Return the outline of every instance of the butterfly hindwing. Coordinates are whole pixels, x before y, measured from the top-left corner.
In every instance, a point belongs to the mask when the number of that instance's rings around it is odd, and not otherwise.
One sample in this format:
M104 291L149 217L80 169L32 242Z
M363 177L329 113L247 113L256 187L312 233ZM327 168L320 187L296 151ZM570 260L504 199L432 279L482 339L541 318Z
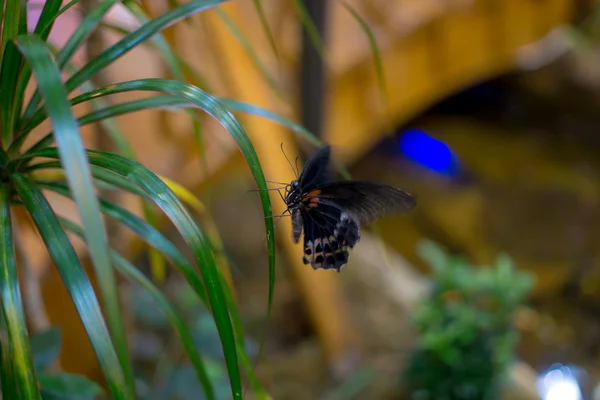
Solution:
M347 263L350 251L360 239L358 224L351 219L344 211L336 207L321 204L316 207L303 210L304 232L304 260L305 264L310 264L313 269L334 269L338 271Z

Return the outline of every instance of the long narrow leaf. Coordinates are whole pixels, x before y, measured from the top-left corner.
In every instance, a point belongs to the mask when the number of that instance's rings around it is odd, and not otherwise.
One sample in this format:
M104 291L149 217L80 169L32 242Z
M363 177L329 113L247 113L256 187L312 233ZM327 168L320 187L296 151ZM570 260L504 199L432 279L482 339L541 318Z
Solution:
M26 122L22 119L17 135L8 149L8 153L12 155L19 154L22 144L27 138L31 130L45 120L47 116L44 109L41 108ZM101 120L100 124L104 130L110 137L118 151L125 156L134 157L134 153L132 148L122 133L117 123L109 118ZM93 109L98 110L108 106L102 99L96 99L90 102ZM96 90L90 81L86 81L80 87L81 91L86 92ZM67 63L65 67L68 72L72 74L78 70L71 63ZM47 42L48 47L55 56L61 52L52 44ZM40 95L37 91L35 95Z
M68 100L66 90L62 83L59 70L44 42L37 36L19 36L16 40L17 45L29 63L38 83L39 90L45 100L45 107L52 122L54 137L58 146L60 157L81 218L86 231L86 240L99 285L102 299L112 335L126 380L128 390L132 396L135 391L132 371L128 353L125 331L123 326L114 273L110 263L104 227L94 189L90 170L79 129Z
M81 22L56 57L56 62L61 70L80 47L92 31L106 14L119 0L101 0L94 8ZM42 100L40 93L36 91L29 102L22 117L23 121L27 121L34 113L40 104Z
M275 40L269 25L263 8L261 0L253 0L254 5L260 20L263 29L274 54L278 59L279 56Z
M388 98L383 65L380 52L374 35L368 24L364 19L351 5L344 1L340 0L344 7L356 20L367 37L373 58L376 73L379 87L385 105L387 106Z
M275 78L272 77L268 69L260 59L255 51L253 46L244 34L235 23L222 9L216 9L218 15L223 21L233 36L239 43L250 58L252 62L258 70L260 74L267 83L270 88L281 100L285 97Z
M59 0L49 0L45 2L45 3L35 28L34 33L38 35L45 40L47 39L52 28L57 18L60 14L60 7L63 1Z
M190 284L204 304L208 306L208 301L203 284L197 273L192 266L174 244L168 240L157 229L129 211L117 205L101 199L100 204L103 212L126 226L139 236L144 241L164 254L167 258L171 260L175 266L182 274ZM65 196L71 196L66 186L56 183L38 183L39 187L50 190Z
M182 274L194 291L204 303L208 305L203 285L192 267L180 251L154 227L132 213L117 205L101 199L100 203L103 212L126 226L152 247L158 250L167 257ZM244 348L244 334L242 322L236 308L235 302L229 291L223 274L219 274L219 276L232 321L234 326L238 352L241 363L249 379L256 396L261 399L268 398L268 396L255 375ZM38 187L52 191L70 197L68 189L65 185L59 183L37 182Z
M178 311L173 307L169 301L152 282L148 279L136 268L117 252L111 249L111 258L116 268L134 283L142 287L151 297L155 303L161 310L169 320L174 329L180 338L194 368L208 400L214 400L215 396L212 384L207 374L199 352L196 347L192 337L183 319ZM83 229L78 225L67 219L61 218L61 224L74 233L83 238Z
M35 28L34 33L44 40L47 39L59 13L58 11L62 2L61 0L47 0L45 3ZM25 65L18 79L14 103L18 108L20 113L26 88L31 76L31 70L29 66ZM20 119L15 118L11 129L18 129L16 125ZM27 2L23 0L22 4L27 4Z
M195 104L180 97L168 95L141 99L105 107L82 116L77 120L80 125L89 124L128 113L150 109L163 109L176 111L180 108L189 107L200 108ZM217 98L221 103L230 110L256 115L273 121L299 134L312 144L318 147L322 145L322 141L309 131L300 125L266 109L250 104L227 98ZM77 96L71 101L75 105L100 97L132 90L138 85L131 86L127 81ZM52 144L52 134L49 133L37 142L29 151L36 151ZM45 119L45 113L37 113L28 126L24 129L23 133L29 132ZM24 136L16 140L25 140ZM21 145L15 141L14 145Z
M17 113L19 108L16 102L17 98L16 92L17 88L17 84L21 71L22 57L18 50L12 42L8 42L6 47L0 67L0 86L2 89L0 92L0 104L3 104L0 108L0 127L2 134L1 141L2 145L1 148L6 149L14 134L13 126L17 117Z
M167 41L161 33L157 33L152 39L153 42L158 49L170 72L176 80L185 81L181 63L175 53L170 47ZM194 135L195 141L202 166L206 168L206 160L204 152L204 143L203 139L201 121L197 113L192 110L185 109L186 112L190 118L192 123L192 130ZM137 19L142 23L147 23L149 19L139 4L132 0L127 0L123 3ZM154 265L156 260L156 255L152 251L150 255L151 266L160 267L160 265ZM148 220L153 219L153 216L149 216Z
M324 51L324 47L322 38L314 22L310 16L304 4L303 0L291 0L292 3L296 11L312 42L314 47L319 55L323 58Z
M235 340L222 287L219 281L217 268L210 248L203 234L194 221L192 217L172 191L153 173L136 162L114 155L98 152L89 152L90 159L93 164L119 171L134 181L150 195L156 203L171 220L178 229L193 251L202 275L215 321L221 340L231 383L232 394L235 399L241 399L242 395Z
M20 198L29 212L48 250L60 273L64 283L72 299L89 337L105 376L114 399L134 399L130 396L127 396L123 371L116 353L111 342L110 335L102 317L102 313L93 289L68 238L62 228L50 205L41 193L22 174L12 174L11 179Z
M233 399L242 399L241 382L238 364L236 343L226 303L215 262L209 245L192 217L172 191L152 172L137 162L115 154L96 151L87 151L91 163L117 172L133 181L146 192L171 220L177 228L192 250L203 278L210 304L222 345L226 363L229 374ZM56 149L48 148L38 152L35 156L53 158L57 157Z
M9 189L7 185L1 185L0 190L0 289L1 303L6 324L10 343L10 353L16 378L20 392L24 398L31 399L40 398L37 381L30 350L17 273L14 249L10 211L10 200Z
M160 91L184 98L204 110L226 128L237 143L244 156L258 187L264 213L269 257L269 294L267 315L270 316L274 291L275 277L275 246L274 231L270 199L264 175L254 148L245 132L233 114L214 97L198 88L183 82L161 79L141 79L127 82L122 82L111 87L98 90L92 96L88 94L89 98L104 95L110 92L123 91ZM30 157L44 148L39 143L26 153L26 157Z
M0 379L2 386L2 399L17 399L19 398L17 381L15 375L11 353L9 335L6 320L1 307L0 310L0 364L1 370Z
M92 165L91 169L93 177L105 183L148 200L148 196L136 185L126 178L112 171ZM54 183L59 173L62 173L59 178L64 178L64 173L61 169L52 173L45 171L36 173L36 182L45 182ZM33 165L24 170L24 172L31 172L38 171L42 169L61 168L61 164L60 161L50 161Z
M85 81L92 75L116 60L156 33L172 25L182 19L197 12L213 7L225 1L226 0L192 0L192 1L167 12L143 25L138 29L125 37L106 50L87 64L77 73L70 78L66 83L68 90L71 91Z
M4 52L9 41L18 35L19 24L20 18L21 4L21 0L7 0L4 4L4 19L2 27L2 43L1 52L4 56Z

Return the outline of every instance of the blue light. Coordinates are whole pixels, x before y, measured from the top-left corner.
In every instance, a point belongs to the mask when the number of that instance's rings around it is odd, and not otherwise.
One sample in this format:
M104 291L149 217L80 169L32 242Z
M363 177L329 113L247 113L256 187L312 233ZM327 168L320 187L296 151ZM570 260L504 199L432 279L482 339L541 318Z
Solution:
M405 156L424 167L441 174L451 176L456 174L458 169L458 163L456 157L445 143L430 136L421 130L417 129L409 129L402 134L400 138L400 148Z

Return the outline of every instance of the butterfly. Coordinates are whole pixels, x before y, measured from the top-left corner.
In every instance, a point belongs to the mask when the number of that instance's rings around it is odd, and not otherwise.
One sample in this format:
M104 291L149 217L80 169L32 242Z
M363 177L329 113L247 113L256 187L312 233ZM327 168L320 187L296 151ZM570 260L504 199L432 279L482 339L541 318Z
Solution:
M414 196L402 190L386 185L364 181L349 180L345 181L333 181L329 172L330 146L325 145L314 152L307 161L299 177L286 186L283 198L292 219L293 240L297 244L303 231L304 233L304 249L303 262L310 265L313 269L333 269L339 272L348 261L349 253L360 240L360 227L371 223L387 212L404 213L416 208L416 200Z

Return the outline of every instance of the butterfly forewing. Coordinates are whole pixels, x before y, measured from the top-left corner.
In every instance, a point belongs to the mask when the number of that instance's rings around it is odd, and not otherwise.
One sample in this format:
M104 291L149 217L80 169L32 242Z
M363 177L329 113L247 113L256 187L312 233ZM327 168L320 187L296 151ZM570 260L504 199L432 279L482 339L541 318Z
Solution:
M336 206L345 211L355 220L362 225L370 224L386 213L405 213L410 211L416 207L416 201L414 197L405 191L386 185L362 181L341 181L321 186L317 189L313 190L314 195L318 197L320 203L332 205Z
M324 146L316 151L307 161L298 181L303 193L321 185L326 184L330 181L329 165L330 153L330 146Z

